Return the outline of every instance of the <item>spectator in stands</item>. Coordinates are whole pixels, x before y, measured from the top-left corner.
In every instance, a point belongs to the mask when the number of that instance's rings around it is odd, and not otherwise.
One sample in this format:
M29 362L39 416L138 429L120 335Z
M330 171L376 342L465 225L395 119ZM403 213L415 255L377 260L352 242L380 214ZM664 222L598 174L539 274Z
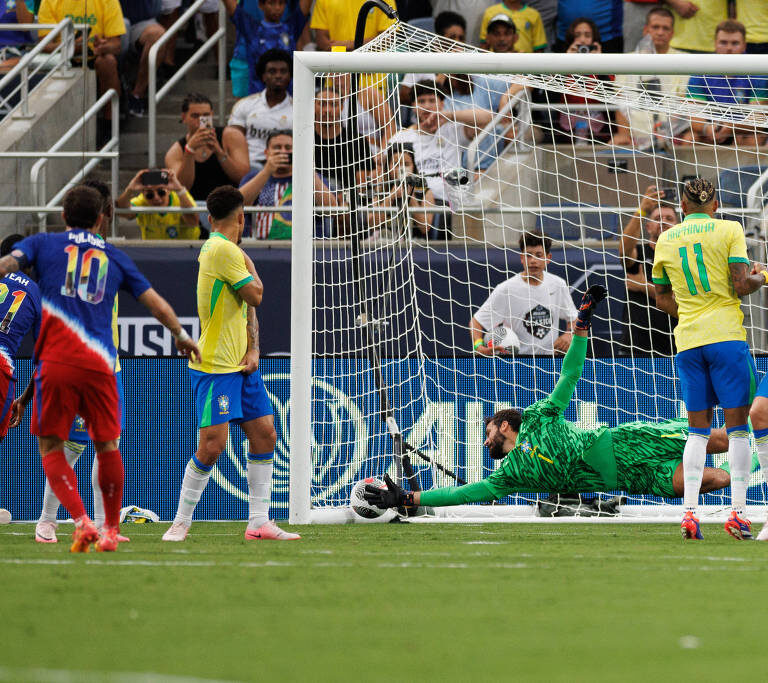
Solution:
M446 202L448 198L447 191L442 176L461 167L462 152L477 133L478 129L487 125L493 117L492 111L475 108L459 110L449 109L444 106L444 94L436 85L434 81L419 81L414 88L417 124L398 132L391 138L390 142L407 143L413 146L415 162L420 172L427 177L429 187L439 202Z
M461 41L474 45L479 45L479 31L483 15L488 6L493 3L493 0L431 0L432 14L435 18L435 31L439 33L437 29L438 17L442 14L446 13L459 14L462 18L463 27L465 32L465 39Z
M459 42L465 42L466 36L466 21L462 15L452 11L445 11L435 16L435 33L441 37ZM418 81L434 79L434 75L425 73L406 73L399 85L399 95L401 103L410 107L413 103L413 87ZM402 124L408 126L411 121L411 109L405 109L406 117ZM441 85L444 79L443 75L439 75L438 80Z
M265 83L266 88L260 92L241 99L234 105L229 121L229 125L241 131L247 140L250 166L251 170L258 171L263 167L265 160L265 151L266 139L273 130L290 128L292 124L292 98L288 92L292 71L292 59L290 53L280 49L270 49L261 55L255 71L259 79Z
M550 48L555 44L556 38L556 25L558 6L558 0L530 0L527 4L538 11L541 17L547 39L548 48Z
M670 316L655 306L655 290L651 277L655 248L660 233L681 222L675 206L678 200L674 188L659 189L650 185L641 200L639 208L624 228L619 246L619 253L626 276L627 304L624 314L624 325L623 344L628 355L653 355L670 356L674 354L673 331L675 324Z
M350 52L354 47L356 24L359 12L366 0L316 0L313 11L310 26L315 33L317 49L321 51L328 51L335 46L343 46ZM395 22L382 12L377 9L369 14L363 41L367 42L381 33ZM385 0L391 7L395 7L394 0Z
M231 126L223 127L213 125L213 108L209 97L199 93L190 93L182 100L181 119L187 130L186 135L173 143L165 155L165 166L174 172L182 185L186 186L199 205L205 205L205 200L212 190L222 185L237 186L249 169L248 148L245 138L241 131ZM208 230L206 216L202 213L200 223Z
M688 96L695 99L727 105L762 104L768 100L765 78L754 76L700 75L690 77L688 84ZM702 119L692 119L689 137L694 141L712 144L727 144L733 142L738 146L759 145L765 143L766 135L751 126L712 122ZM746 49L746 30L740 22L733 20L727 20L718 24L715 34L715 53L720 54L743 54Z
M647 22L649 9L650 10L664 6L661 0L625 0L623 12L623 25L624 51L629 52L637 50L637 46L641 39L648 35L645 29Z
M311 6L311 0L300 0L299 10L290 14L287 22L282 19L287 6L287 0L260 0L259 6L264 15L263 21L259 21L253 18L238 0L223 0L230 17L236 28L238 40L244 47L244 55L249 68L248 94L258 93L265 89L266 85L257 69L261 57L269 51L278 49L290 53L296 50L304 29Z
M35 41L29 32L17 30L0 31L0 74L7 72L15 66L26 49L32 46ZM34 22L34 0L0 0L0 24L25 24Z
M728 0L666 0L666 4L671 8L675 17L675 34L671 42L671 46L678 50L695 53L711 53L715 51L711 40L719 23L728 19Z
M129 114L140 117L146 115L147 106L146 99L146 94L148 86L149 54L150 49L164 33L164 29L157 20L161 7L160 0L120 0L124 17L130 22L129 33L129 43L137 52L140 56L137 75L131 92L127 98L127 109ZM159 58L162 63L166 46L160 50Z
M746 54L768 54L768 3L751 0L736 0L735 4L736 14L735 18L745 25L747 45Z
M378 88L371 85L357 88L356 109L354 116L350 115L350 94L352 78L350 74L340 74L329 78L329 85L340 94L343 100L343 106L341 115L343 124L348 127L354 124L357 128L357 133L366 136L373 152L378 152L386 147L388 140L396 131L395 118L385 95Z
M121 85L118 67L118 57L121 51L120 37L126 33L126 27L119 0L103 0L99 3L85 4L77 0L42 0L38 13L38 22L42 24L57 24L68 16L75 16L82 19L82 23L87 23L91 28L88 34L88 67L95 69L97 80L97 91L99 96L111 88L121 93ZM110 130L111 108L105 107L103 116L97 120L97 140L101 142L109 138ZM81 54L82 37L78 36L76 44L75 62ZM54 51L58 41L54 41L46 46L46 51ZM50 31L40 30L39 37L45 36Z
M485 47L491 51L497 53L511 53L516 52L515 46L518 39L517 31L515 23L507 13L500 13L491 17L486 27L485 40Z
M292 131L288 129L271 131L266 141L264 166L258 171L252 171L243 178L240 187L246 206L278 207L292 206L292 158L293 146ZM251 236L259 239L282 240L290 240L292 236L292 213L265 213L250 214L246 219L245 237ZM334 206L338 204L336 195L328 189L317 174L314 174L315 202L318 206Z
M578 139L606 139L610 133L607 113L586 110L582 113L562 112L559 116L557 124L561 130ZM573 21L565 35L565 42L568 46L566 52L571 53L585 52L590 53L602 53L601 35L595 22L587 17L578 17ZM578 111L578 105L591 104L600 104L596 101L573 94L564 94L563 99L569 105L569 109ZM598 75L589 78L603 80L612 80L614 76Z
M469 321L471 338L475 352L484 355L507 354L507 350L485 345L484 334L499 326L511 327L521 342L518 353L522 355L551 355L556 352L565 353L571 344L573 326L578 314L571 298L567 283L561 278L547 272L547 266L551 259L551 239L540 233L529 232L521 235L519 243L522 272L496 286L488 298ZM567 330L559 335L559 320L565 320Z
M372 158L367 139L361 136L353 140L342 120L343 98L338 91L328 86L322 86L315 95L315 162L316 170L323 180L324 184L334 191L346 190L356 186L365 186L368 173L372 168Z
M196 204L192 196L180 182L173 171L169 169L144 169L136 174L116 202L119 208L140 207L158 207L158 213L137 212L136 219L141 231L141 238L147 240L174 239L198 239L200 235L197 213L187 213L165 212L160 210L169 207L179 207L194 208Z
M502 2L493 5L487 9L483 17L480 32L481 46L487 47L487 31L491 21L497 21L500 15L507 15L512 19L516 27L517 39L515 45L515 50L522 53L539 52L547 49L547 39L540 13L533 8L519 0L502 0Z
M657 132L665 138L672 136L677 139L688 131L689 126L682 118L673 120L631 107L614 112L616 127L612 141L617 146L634 146L644 150L653 144L653 136ZM672 95L684 97L687 91L688 76L682 75L670 75L648 76L621 75L616 78L617 84L644 91L654 96ZM680 52L669 46L674 33L674 17L666 7L654 6L647 14L643 35L651 40L654 52L658 54L672 54Z
M573 37L568 35L569 30L577 19L582 20L586 17L592 21L595 35L602 36L602 40L595 39L600 45L600 51L607 53L618 53L623 52L623 8L624 0L559 0L558 5L557 30L557 41L553 50L560 52L567 51L573 41Z

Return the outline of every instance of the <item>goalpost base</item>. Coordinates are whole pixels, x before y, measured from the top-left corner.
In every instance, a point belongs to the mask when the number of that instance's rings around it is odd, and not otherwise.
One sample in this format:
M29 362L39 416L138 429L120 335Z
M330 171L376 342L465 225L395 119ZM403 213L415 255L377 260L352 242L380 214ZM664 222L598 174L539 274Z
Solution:
M464 505L447 508L434 508L435 515L424 515L408 518L407 522L422 523L576 523L600 524L653 523L679 523L683 513L682 505L673 506L627 505L622 506L620 514L615 516L587 516L539 517L535 505L504 505L484 506ZM338 508L317 508L310 510L309 524L365 524L390 523L395 516L394 510L388 510L381 517L371 520L364 519L355 514L348 506ZM699 519L705 523L718 523L725 522L731 509L713 505L701 505L698 510ZM755 524L762 524L766 519L766 508L762 506L747 506L745 515Z

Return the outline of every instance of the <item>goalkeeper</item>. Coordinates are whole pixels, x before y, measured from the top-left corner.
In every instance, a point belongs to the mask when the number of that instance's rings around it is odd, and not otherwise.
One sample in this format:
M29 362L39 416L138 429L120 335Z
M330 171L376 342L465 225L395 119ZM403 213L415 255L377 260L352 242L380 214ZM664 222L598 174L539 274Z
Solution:
M570 402L585 363L589 328L594 307L607 296L602 285L588 288L582 300L575 326L574 339L563 361L561 376L550 397L536 402L521 413L513 409L501 410L486 420L486 444L493 459L503 460L499 468L484 480L458 487L445 487L422 492L406 492L385 476L388 488L380 489L368 484L364 495L367 501L380 508L423 505L435 507L494 501L516 492L578 492L623 490L629 493L673 497L683 495L682 457L688 430L687 420L679 419L655 423L635 422L625 423L613 428L582 429L565 420L563 414ZM719 468L705 468L701 493L719 489L730 485L730 472ZM727 451L728 441L724 430L713 430L708 447L709 453Z

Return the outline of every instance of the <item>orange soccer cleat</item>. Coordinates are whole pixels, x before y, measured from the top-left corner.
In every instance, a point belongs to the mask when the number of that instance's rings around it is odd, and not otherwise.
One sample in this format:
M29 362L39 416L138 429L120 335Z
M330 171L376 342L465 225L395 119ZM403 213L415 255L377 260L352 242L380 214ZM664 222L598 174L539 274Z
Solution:
M99 540L99 536L97 528L89 518L86 516L77 522L73 534L73 542L70 548L70 552L77 553L89 552L91 543L92 544Z

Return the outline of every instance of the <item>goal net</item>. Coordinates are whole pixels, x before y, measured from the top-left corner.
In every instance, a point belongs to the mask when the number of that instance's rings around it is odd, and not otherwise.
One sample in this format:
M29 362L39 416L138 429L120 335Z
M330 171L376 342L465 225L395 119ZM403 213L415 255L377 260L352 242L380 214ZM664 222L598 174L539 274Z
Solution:
M552 392L569 339L568 330L582 292L593 283L606 286L610 296L595 315L584 373L565 417L583 428L686 417L674 364L671 320L655 308L649 274L658 232L679 221L679 195L684 181L699 176L717 185L721 216L742 222L753 258L764 261L762 241L768 117L750 101L763 93L736 92L728 79L691 80L690 57L678 73L658 76L593 75L595 62L564 54L570 73L491 73L476 69L478 64L509 64L528 55L497 55L482 62L482 51L399 22L354 54L384 53L390 72L346 74L352 55L328 55L324 72L297 67L294 172L296 203L292 300L291 518L295 521L354 519L348 507L351 486L358 480L387 473L407 487L431 488L481 480L498 466L484 447L485 417L504 407L524 408ZM419 512L431 518L529 518L551 513L551 494L521 491L493 504ZM620 518L676 516L680 500L612 491L582 491L579 514L592 515L599 504L623 494ZM758 293L744 300L745 327L754 353L766 350L764 299ZM476 352L475 339L500 326L510 327L517 339L503 354L488 355L485 340ZM731 504L729 488L703 496L705 514L719 514ZM749 504L766 502L758 470L752 474ZM545 264L536 254L551 241L551 259ZM621 60L602 55L602 71ZM722 466L726 454L715 454L707 464ZM670 58L652 70L670 71ZM452 73L435 73L446 61ZM765 371L765 359L757 357L758 370Z

